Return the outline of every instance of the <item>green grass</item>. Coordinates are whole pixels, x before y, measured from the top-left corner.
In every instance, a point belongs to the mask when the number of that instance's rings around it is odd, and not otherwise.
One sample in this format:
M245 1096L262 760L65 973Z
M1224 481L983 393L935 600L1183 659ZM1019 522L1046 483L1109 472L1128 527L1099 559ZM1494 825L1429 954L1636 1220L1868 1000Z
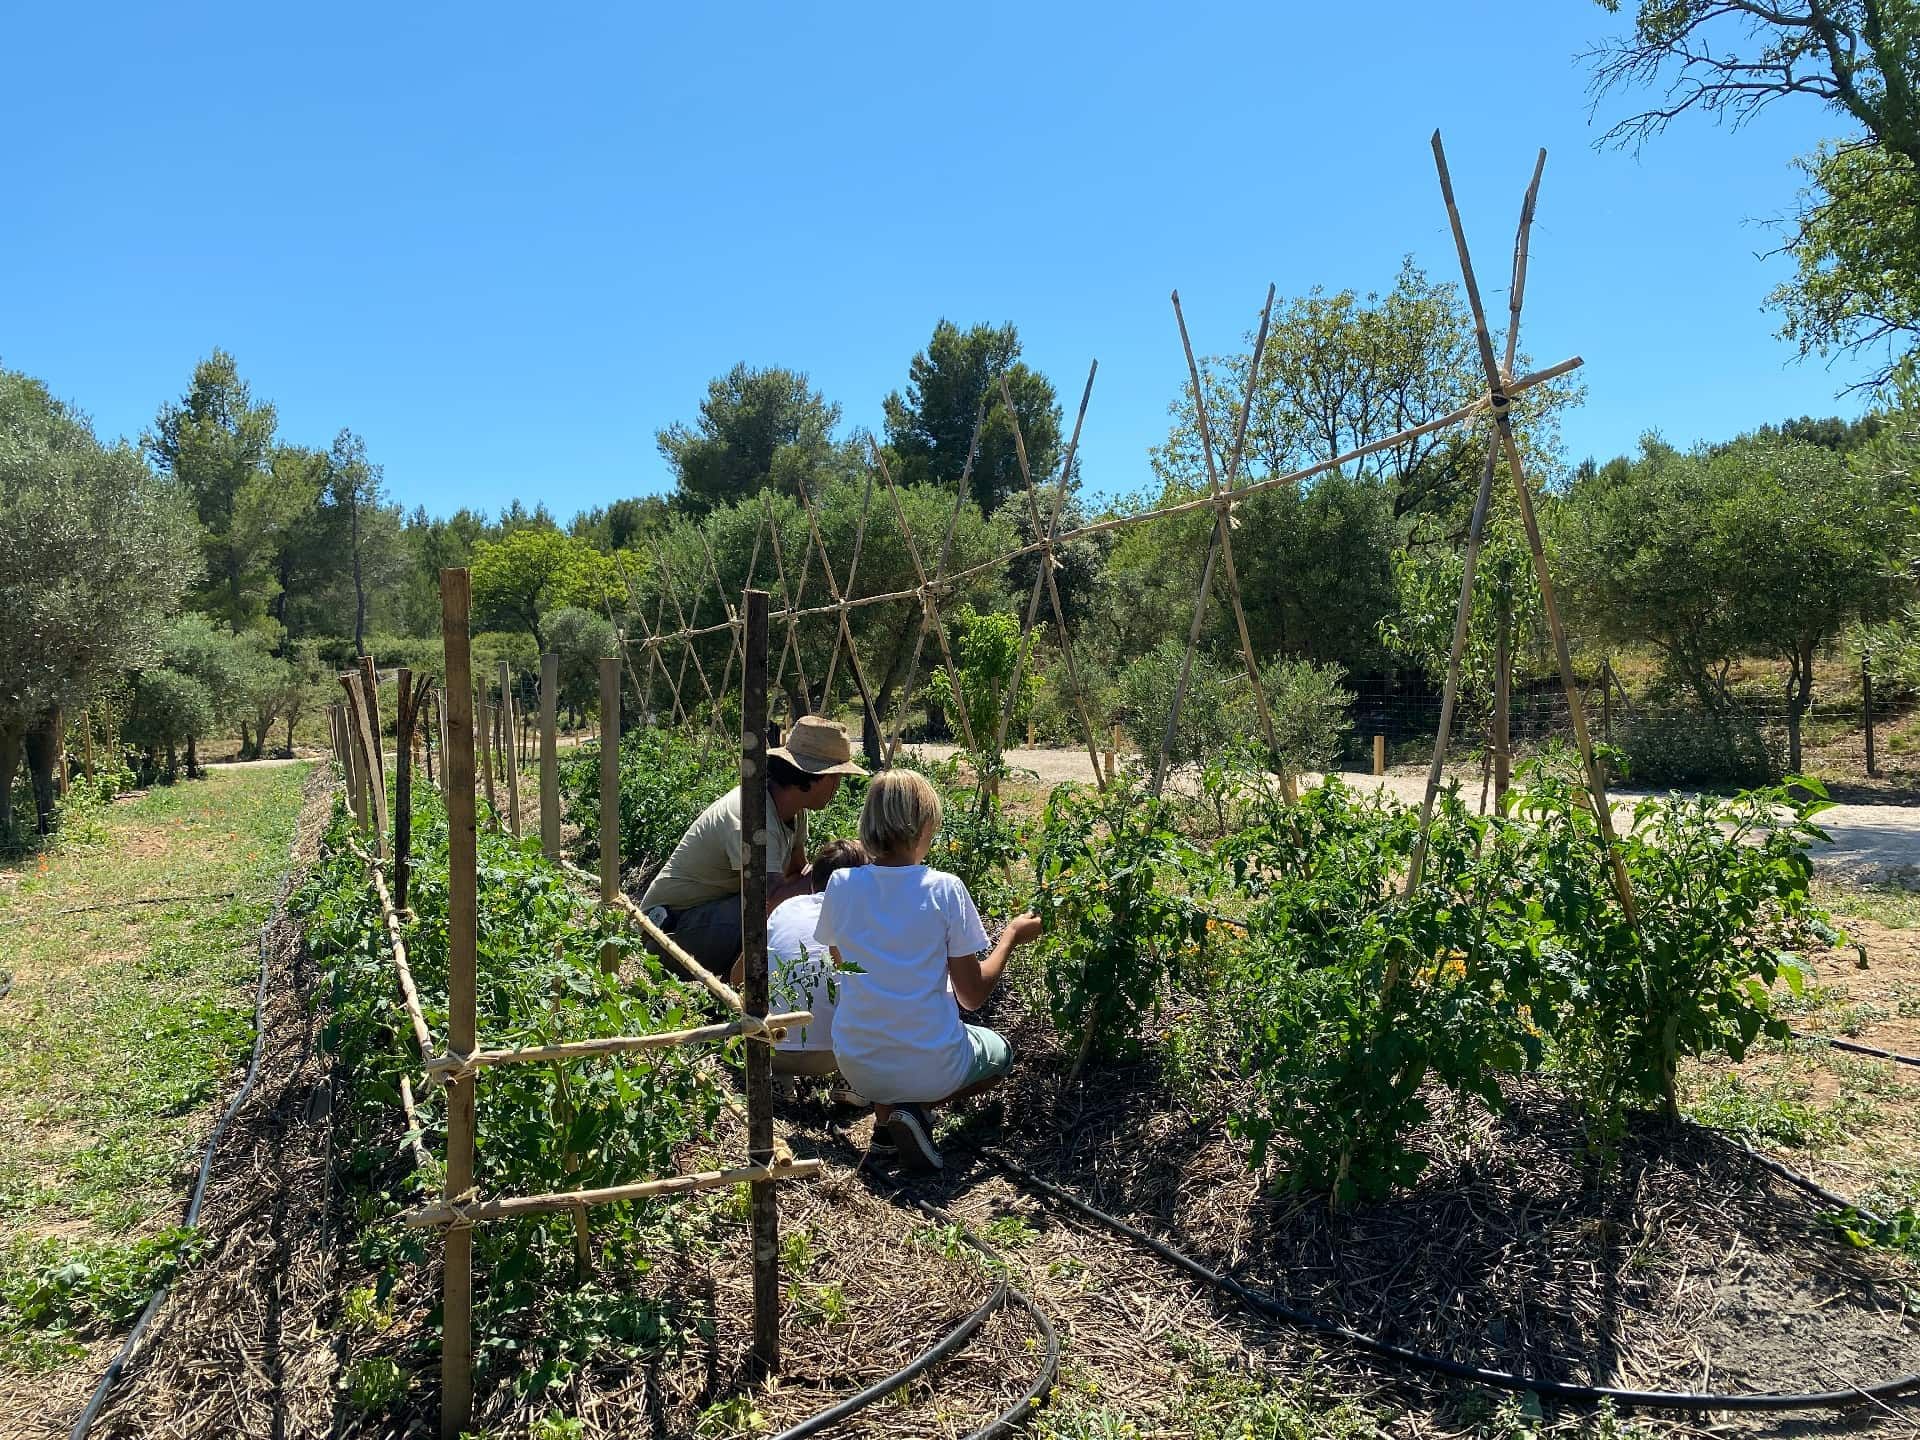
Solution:
M1897 887L1863 886L1815 880L1812 892L1817 902L1841 917L1869 920L1891 929L1920 928L1920 892Z
M110 1276L143 1299L151 1274L128 1275L112 1263L134 1237L176 1224L213 1109L251 1045L259 934L284 869L307 767L218 771L211 779L156 790L105 810L52 849L17 865L18 883L0 890L0 922L14 988L0 1011L0 1300L0 1364L45 1364L59 1356L21 1339L26 1309L17 1297L69 1266ZM55 1316L53 1328L78 1331L121 1323L121 1307L109 1303ZM192 896L163 903L75 911L79 907L154 896ZM69 1269L66 1281L86 1287L91 1281ZM155 1251L147 1272L169 1262Z

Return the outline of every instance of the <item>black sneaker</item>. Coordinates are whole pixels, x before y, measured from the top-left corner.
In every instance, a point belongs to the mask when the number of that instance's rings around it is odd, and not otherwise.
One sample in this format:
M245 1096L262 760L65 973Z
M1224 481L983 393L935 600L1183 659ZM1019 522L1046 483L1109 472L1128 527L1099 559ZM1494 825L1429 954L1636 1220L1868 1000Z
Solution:
M938 1172L944 1168L944 1159L933 1142L931 1118L923 1107L916 1105L902 1105L895 1108L886 1127L895 1145L901 1165L909 1170L925 1173Z

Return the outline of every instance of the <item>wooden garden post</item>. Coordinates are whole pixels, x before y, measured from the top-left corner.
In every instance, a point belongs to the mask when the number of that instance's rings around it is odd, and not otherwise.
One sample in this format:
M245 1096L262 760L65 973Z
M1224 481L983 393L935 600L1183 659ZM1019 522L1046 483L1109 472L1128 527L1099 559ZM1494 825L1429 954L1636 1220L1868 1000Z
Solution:
M382 729L377 690L377 673L372 656L363 655L358 658L358 670L364 706L363 722L372 802L371 808L376 828L377 852L384 852L384 836L388 829L388 808L381 734Z
M449 828L448 887L448 954L449 1050L457 1057L469 1056L477 1049L477 837L475 817L473 694L469 635L470 575L466 569L448 569L441 576L442 617L450 748L443 752ZM471 1366L472 1226L456 1223L447 1228L443 1286L442 1400L440 1422L441 1440L456 1440L470 1425L473 1407ZM448 1085L445 1197L448 1204L467 1203L473 1184L475 1141L475 1076L456 1072Z
M508 662L503 659L499 667L501 694L500 708L501 726L505 743L502 752L507 781L509 829L515 840L521 836L521 821L518 784L519 752L516 722L516 712L511 693L511 677Z
M421 725L420 732L423 759L425 764L425 776L429 784L435 783L433 729L432 725ZM431 684L423 680L421 689L416 698L416 714L433 698ZM436 714L438 710L437 702L434 707Z
M477 763L483 779L483 787L488 809L488 827L497 831L499 826L492 758L491 715L483 683L473 688L474 702L474 727L478 747Z
M539 786L541 839L543 852L550 862L558 863L560 858L560 814L557 787L557 716L558 656L552 652L541 656Z
M1502 556L1497 571L1498 628L1496 646L1494 707L1492 744L1494 811L1504 815L1511 771L1510 726L1510 703L1512 648L1512 594L1513 568L1511 559Z
M356 818L361 828L370 832L376 857L385 859L384 806L376 808L374 802L376 791L384 791L384 778L374 770L373 750L358 675L349 671L339 677L346 696L346 723L357 782Z
M768 594L751 588L745 593L741 750L741 835L744 860L741 901L744 1014L764 1018L769 1006L766 912L768 831L765 744L767 702ZM752 1359L762 1373L776 1372L780 1364L780 1287L777 1189L774 1181L755 1181L750 1192L754 1309ZM749 1164L770 1166L775 1159L771 1050L762 1040L751 1040L745 1048Z
M94 741L93 736L93 709L90 701L83 711L83 769L86 779L91 783L95 778ZM1871 723L1869 718L1869 737L1871 734ZM1869 740L1869 753L1871 753L1871 744Z
M601 898L603 906L611 910L619 898L620 834L619 791L620 691L620 660L615 656L599 661L599 682L601 715L599 843ZM601 959L602 970L610 974L618 970L618 952L610 945L603 948Z
M397 673L397 710L395 808L393 820L393 905L398 912L407 909L410 872L412 745L419 695L413 691L411 670L402 666Z
M1373 751L1372 774L1376 776L1384 776L1386 772L1386 736L1382 733L1376 733L1373 738Z
M1866 774L1870 778L1877 778L1879 773L1876 765L1870 645L1863 644L1861 659L1862 708L1864 733ZM89 761L89 775L92 767Z

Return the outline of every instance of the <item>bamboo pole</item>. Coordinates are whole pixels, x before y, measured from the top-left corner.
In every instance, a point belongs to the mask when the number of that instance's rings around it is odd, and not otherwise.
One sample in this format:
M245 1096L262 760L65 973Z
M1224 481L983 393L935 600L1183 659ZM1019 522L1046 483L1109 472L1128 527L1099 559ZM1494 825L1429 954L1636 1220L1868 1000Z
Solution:
M801 1178L821 1172L823 1160L781 1158L772 1163L703 1172L616 1186L510 1198L458 1206L448 1203L418 1208L400 1215L401 1222L416 1229L456 1225L464 1228L483 1221L570 1210L580 1206L592 1206L673 1195L681 1195L741 1184L752 1184Z
M621 728L619 670L619 659L607 658L599 662L600 715L599 879L601 903L610 909L620 895L619 878L620 853L619 748ZM601 969L609 975L618 969L618 950L610 943L602 948Z
M877 736L879 721L871 697L871 691L857 653L847 618L848 606L836 579L818 526L814 508L803 481L797 487L806 516L813 545L819 556L823 574L834 598L840 642L846 647L850 667L860 694L864 710ZM820 700L821 707L831 706L832 661ZM883 766L885 757L868 757L878 765ZM864 530L864 511L861 524Z
M469 708L474 691L469 639L470 575L466 569L447 569L441 576L442 618L450 748L445 753L449 839L448 866L448 951L449 1049L458 1056L471 1055L477 1048L477 834L474 813L474 718ZM442 1440L457 1440L472 1420L472 1231L469 1223L457 1223L447 1229L443 1285L442 1394L440 1429ZM475 1079L470 1075L455 1079L448 1087L445 1205L470 1204L475 1158Z
M1230 506L1216 511L1215 533L1238 638L1272 767L1278 771L1281 767L1271 714L1245 616L1231 539L1232 517ZM1216 471L1204 391L1177 291L1172 292L1172 302L1193 388L1196 421L1211 495L1221 495L1223 487ZM1276 287L1270 283L1255 345L1249 363L1247 393L1239 418L1224 489L1230 494L1236 482L1252 400L1255 393Z
M956 486L955 500L942 541L931 588L919 568L919 559L910 528L902 515L900 522L908 541L922 585L919 594L921 616L904 686L896 699L887 742L889 766L896 763L904 717L918 682L920 660L930 623L938 620L937 589L946 571L960 515L970 499L970 479L977 456L985 416L986 396L984 390L977 405L966 461ZM962 732L972 750L971 726L962 706ZM958 702L959 692L957 678L949 660L949 677ZM894 484L884 463L881 471L891 493ZM874 446L876 458L882 453ZM943 651L946 639L942 630Z
M429 1079L442 1084L447 1076L470 1069L510 1064L588 1061L632 1053L728 1039L746 1035L774 1042L784 1039L791 1028L806 1025L812 1018L810 1011L771 1013L762 1020L746 1017L710 1025L642 1035L615 1036L508 1050L480 1051L460 1061L448 1056L431 1060L423 1067Z
M811 560L811 549L803 549L803 563L798 587L790 590L780 537L779 525L766 490L762 489L761 496L767 518L784 607L787 612L795 611L802 601ZM788 652L793 654L800 689L806 700L798 713L804 715L811 697L800 649L797 618L788 618L786 637L772 683L777 687L783 683Z
M644 938L672 964L705 988L728 1009L739 1012L743 1004L740 995L722 980L710 972L664 931L629 897L620 892L613 902L641 932ZM560 863L563 871L588 884L597 886L599 877L564 859Z
M896 743L899 720L916 675L921 646L929 625L935 631L968 750L978 756L961 680L937 606L932 601L927 577L917 545L884 454L870 436L869 445L882 476L893 512L904 537L916 575L920 582L921 623L909 673L908 685L895 705L895 728L891 733ZM946 562L960 507L966 503L967 493L963 483L958 493L941 552L940 563L943 569ZM892 763L893 745L888 746L888 764Z
M560 857L560 811L557 780L557 721L558 655L551 652L541 655L539 790L542 851L550 862L557 862Z
M1201 496L1187 501L1093 521L1013 549L950 574L942 588L949 591L978 576L1002 568L1015 560L1075 541L1201 511L1217 511L1229 504L1236 505L1249 496L1307 480L1377 453L1457 425L1491 410L1492 397L1483 395L1443 415L1355 447L1329 459L1293 471L1247 482L1227 497ZM813 618L918 597L919 586L816 606L770 613L770 622ZM1517 378L1501 388L1505 400L1582 368L1584 360L1576 356ZM658 635L652 643L665 645L725 632L734 622L724 622Z
M1072 468L1098 365L1097 359L1091 362L1071 437L1063 458L1051 514L1043 531L1021 433L1004 378L1000 386L1002 400L1015 434L1017 457L1022 471L1036 541L1044 541L1023 622L1014 672L1004 695L995 734L994 758L1004 753L1006 736L1038 622L1039 605L1043 589L1052 583L1053 550L1072 473ZM1093 752L1091 722L1086 716L1071 653L1070 640L1062 618L1060 623L1063 655L1088 734L1090 756ZM1096 782L1101 781L1097 754L1094 758ZM956 684L956 704L962 704Z
M400 667L397 673L395 808L393 819L393 858L395 899L398 908L406 909L410 874L412 744L418 700L412 686L413 677L409 668Z
M1074 659L1072 640L1054 574L1053 544L1070 477L1071 449L1063 459L1061 479L1056 491L1054 511L1050 521L1043 522L1021 428L1004 374L998 380L1001 397L1013 435L1034 535L1047 537L1040 553L1039 569L1059 631L1060 646L1068 680L1082 725L1097 785L1104 789L1106 782L1101 773L1099 748ZM997 733L996 751L1003 749L1011 703L1004 709ZM1081 405L1083 416L1097 367L1097 359L1090 367ZM1077 420L1075 434L1076 445L1079 425ZM1019 684L1018 670L1013 683Z
M740 753L742 878L743 1023L765 1024L769 1009L769 968L767 948L767 768L765 749L767 710L768 594L749 588L744 596L743 673ZM749 1209L753 1259L754 1320L752 1354L756 1367L765 1375L780 1367L780 1266L777 1192L768 1176L752 1184ZM765 1168L775 1160L771 1050L767 1045L751 1045L744 1056L749 1162Z
M1637 909L1616 838L1605 777L1596 759L1543 544L1510 416L1511 383L1505 385L1493 352L1462 223L1457 209L1440 134L1436 129L1432 141L1437 170L1462 271L1488 387L1500 448L1504 453L1528 543L1579 752L1593 799L1597 823L1617 895L1630 925L1637 927ZM1545 152L1541 150L1522 214L1520 239L1516 242L1513 285L1515 313L1523 294L1526 275L1527 244ZM1667 1106L1670 1116L1676 1114L1670 1064Z
M844 592L841 591L828 568L829 582L836 596L851 596L855 593L858 565L864 544L864 539L870 515L873 489L872 473L869 469L866 479L860 515L856 526L855 539ZM840 651L836 648L830 651L828 667L823 686L822 706L831 705L833 682ZM828 561L823 547L822 552L823 565ZM803 479L800 488L805 489Z
M522 832L519 792L519 748L517 743L516 708L512 699L511 676L508 662L502 659L499 666L501 728L506 741L503 757L507 783L509 826L510 833L517 841Z
M371 883L382 910L383 923L387 932L402 1002L418 1052L424 1062L434 1054L431 1035L412 974L394 896L390 893L378 863L357 845L352 845L353 852L369 872Z
M681 679L684 680L685 668L690 660L701 683L710 708L714 713L711 719L718 725L718 698L696 649L689 638L682 641ZM664 587L685 632L692 634L687 617L688 612L681 607L678 596L673 587L671 564L663 544L656 544L655 550L661 567ZM697 615L701 596L695 594L692 613ZM722 628L730 629L732 622L728 621Z
M1150 792L1157 798L1162 792L1204 621L1206 605L1212 589L1214 569L1232 525L1232 499L1244 490L1237 485L1245 433L1263 359L1275 288L1270 284L1254 348L1249 358L1247 384L1236 426L1234 447L1228 463L1224 497L1213 466L1211 435L1206 423L1204 393L1193 357L1176 291L1172 299L1190 370L1202 449L1209 481L1209 499L1216 502L1214 528L1210 533L1176 690L1163 729L1150 781ZM1266 718L1265 701L1240 611L1237 580L1232 592L1245 655L1252 674L1271 756L1274 751L1270 718Z

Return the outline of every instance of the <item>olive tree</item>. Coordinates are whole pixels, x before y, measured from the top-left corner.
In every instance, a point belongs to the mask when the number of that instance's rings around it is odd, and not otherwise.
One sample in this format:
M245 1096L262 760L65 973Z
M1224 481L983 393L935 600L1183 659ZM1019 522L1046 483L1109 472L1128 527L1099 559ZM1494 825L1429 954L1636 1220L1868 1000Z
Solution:
M193 520L171 484L155 476L136 451L125 445L101 446L85 417L51 396L44 384L18 372L0 370L0 833L12 828L11 791L23 755L30 747L38 822L43 830L51 823L54 765L64 710L119 673L156 658L161 625L199 569Z

